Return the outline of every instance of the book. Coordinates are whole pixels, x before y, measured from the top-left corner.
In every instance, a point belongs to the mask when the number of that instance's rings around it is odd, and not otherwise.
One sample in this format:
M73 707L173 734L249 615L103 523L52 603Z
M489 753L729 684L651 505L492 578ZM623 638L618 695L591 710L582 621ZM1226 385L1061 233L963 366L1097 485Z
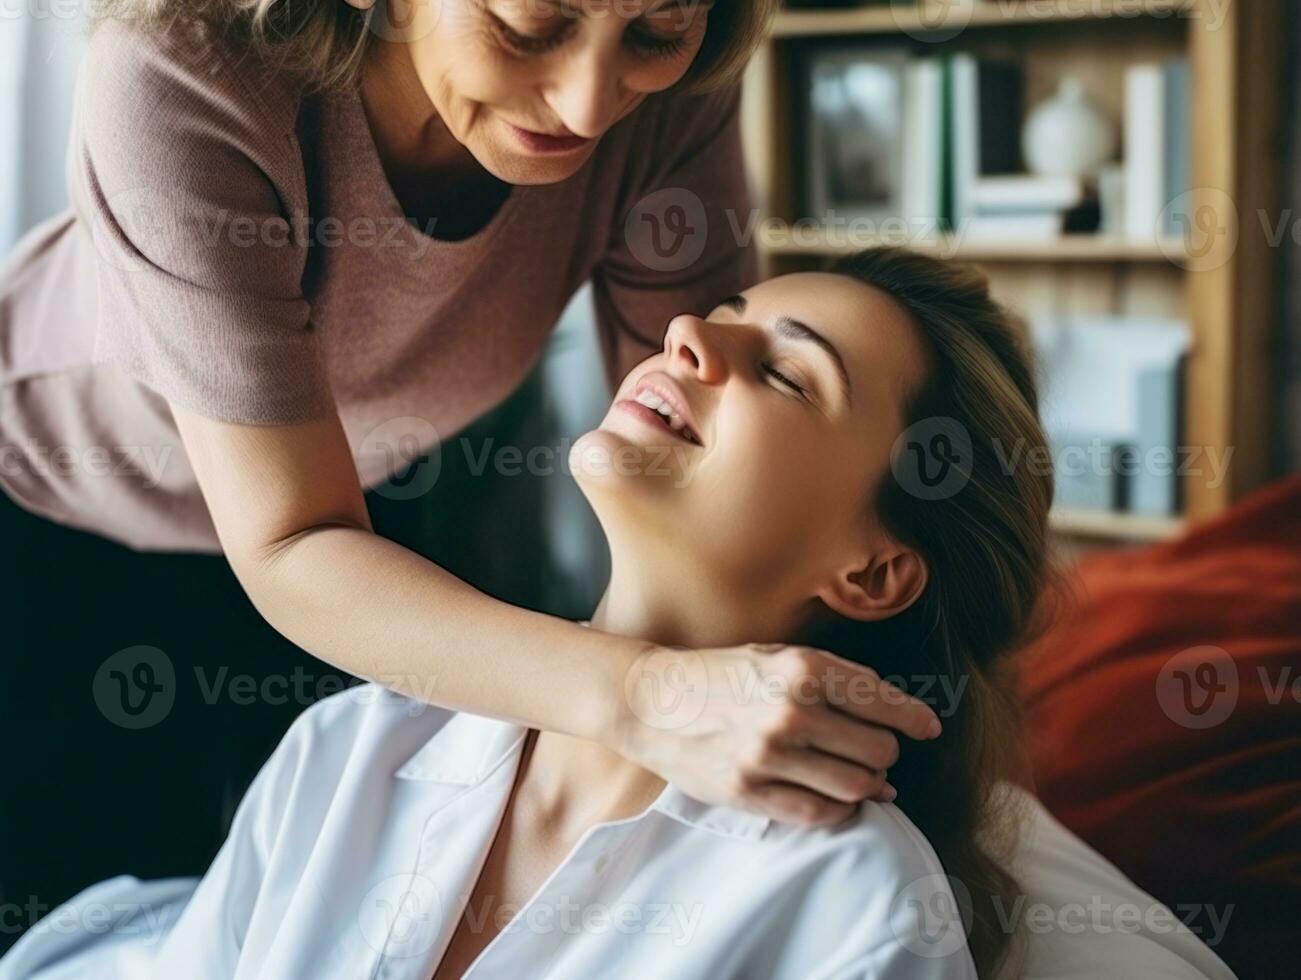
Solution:
M1166 80L1163 65L1146 63L1129 66L1125 76L1125 234L1131 238L1151 241L1163 230L1162 213L1168 201L1165 195L1166 163L1166 142L1164 121Z
M1164 115L1165 131L1164 154L1164 199L1167 206L1172 205L1166 212L1166 220L1163 232L1170 235L1183 235L1190 219L1186 204L1179 199L1191 189L1191 130L1190 67L1187 58L1170 59L1164 67Z
M908 64L905 70L904 87L903 203L903 216L914 229L927 233L937 230L942 222L944 173L943 64L938 58L921 58Z
M1120 460L1119 482L1104 491L1117 505L1149 514L1174 514L1178 501L1177 486L1180 378L1190 339L1188 324L1179 319L1124 316L1110 317L1040 317L1031 322L1031 334L1041 369L1041 416L1051 445L1071 448L1070 454L1054 455L1060 485L1068 499L1082 506L1086 499L1100 500L1113 466Z
M972 187L972 204L977 213L1039 212L1050 211L1063 212L1079 206L1088 198L1090 191L1084 179L1065 176L1041 176L1025 174L980 177Z
M966 53L953 56L950 69L950 87L952 216L955 227L976 213L974 195L976 182L985 176L1013 174L1022 170L1019 141L1023 87L1022 67L1013 63L979 59Z
M1137 376L1137 415L1134 447L1137 464L1131 482L1130 509L1137 513L1156 515L1172 515L1179 511L1179 482L1175 475L1180 461L1176 454L1179 441L1179 421L1184 357L1180 357L1171 361L1143 368Z
M1057 433L1049 437L1049 447L1054 463L1054 507L1077 510L1114 511L1120 508L1123 492L1117 464L1122 447L1089 433Z
M988 240L995 239L1025 241L1053 241L1061 237L1065 230L1065 216L1058 212L1044 212L1040 213L974 214L962 220L954 231L961 238L975 240Z

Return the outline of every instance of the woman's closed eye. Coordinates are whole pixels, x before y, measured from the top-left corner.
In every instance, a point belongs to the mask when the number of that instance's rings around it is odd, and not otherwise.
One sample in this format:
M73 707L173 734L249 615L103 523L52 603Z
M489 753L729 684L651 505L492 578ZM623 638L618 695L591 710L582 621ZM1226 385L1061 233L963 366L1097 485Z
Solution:
M633 27L626 35L626 40L635 51L641 54L653 57L669 57L681 51L688 41L685 34L663 35L649 29Z
M513 26L497 14L489 11L489 20L498 39L508 48L519 54L538 55L546 53L560 46L573 32L577 24L573 19L562 17L553 18L556 22L554 27L530 30L525 28Z
M575 33L577 21L573 15L561 14L546 20L555 22L555 26L512 24L496 13L488 11L490 22L499 41L515 53L525 55L543 55L563 45ZM680 52L687 45L688 37L686 33L662 33L635 22L624 34L625 43L639 56L654 57L670 57Z
M761 365L764 373L792 393L806 400L808 396L808 390L789 374L770 363L766 362Z

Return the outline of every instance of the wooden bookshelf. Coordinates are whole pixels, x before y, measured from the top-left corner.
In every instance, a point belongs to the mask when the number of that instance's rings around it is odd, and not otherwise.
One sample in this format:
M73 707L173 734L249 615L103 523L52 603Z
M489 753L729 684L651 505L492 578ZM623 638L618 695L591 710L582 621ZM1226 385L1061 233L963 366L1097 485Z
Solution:
M1167 17L1187 11L1195 5L1196 0L1145 0L1140 4L1127 0L1026 0L1006 3L988 0L969 4L964 8L959 2L946 6L947 18L927 11L926 5L920 2L914 11L902 4L885 4L854 9L784 10L775 19L772 35L776 38L846 35L907 33L923 35L929 30L950 30L960 25L965 29L1061 24L1074 21L1115 19L1128 20L1137 17Z
M1186 522L1179 517L1153 517L1144 515L1058 508L1051 513L1051 527L1058 533L1082 538L1142 542L1156 542L1176 537L1183 529Z
M788 234L777 231L761 231L759 236L760 247L771 257L833 257L854 252L875 244L899 244L928 253L974 261L1009 262L1130 262L1179 263L1187 256L1183 240L1173 238L1155 242L1136 241L1117 236L1076 234L1045 241L966 239L955 235L939 234L897 239L887 236L868 240L816 230Z
M1052 525L1064 536L1089 540L1150 541L1174 536L1190 521L1214 514L1270 478L1273 459L1273 338L1277 336L1279 256L1262 233L1257 214L1278 216L1282 145L1279 128L1285 15L1282 0L979 0L940 4L955 11L946 22L923 0L914 8L895 2L852 8L783 10L747 75L743 113L749 168L762 214L780 220L759 230L758 239L768 274L818 267L831 257L875 243L814 225L801 209L799 126L801 90L796 68L802 53L829 44L895 45L926 53L970 52L1021 61L1026 71L1026 108L1042 99L1068 74L1081 78L1092 95L1119 120L1123 117L1124 70L1131 64L1185 55L1191 67L1194 210L1227 198L1238 212L1237 245L1224 261L1206 263L1180 239L1133 240L1115 236L1070 235L1046 242L976 239L955 235L921 236L894 242L985 266L996 294L1024 314L1178 316L1189 322L1192 340L1186 372L1181 444L1232 454L1227 478L1220 483L1192 474L1180 478L1184 512L1164 519L1105 512L1055 511Z

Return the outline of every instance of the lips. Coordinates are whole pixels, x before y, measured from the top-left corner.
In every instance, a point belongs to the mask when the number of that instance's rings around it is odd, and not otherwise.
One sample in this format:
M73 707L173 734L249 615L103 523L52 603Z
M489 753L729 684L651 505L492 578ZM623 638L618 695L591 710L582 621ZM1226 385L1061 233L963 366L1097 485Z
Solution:
M622 401L623 406L650 421L658 422L675 435L694 445L703 445L699 428L684 392L679 384L663 372L651 372L640 379L634 387L630 398Z
M591 139L571 134L563 134L555 135L526 129L514 124L508 124L521 143L534 152L545 153L560 153L575 150L590 143Z

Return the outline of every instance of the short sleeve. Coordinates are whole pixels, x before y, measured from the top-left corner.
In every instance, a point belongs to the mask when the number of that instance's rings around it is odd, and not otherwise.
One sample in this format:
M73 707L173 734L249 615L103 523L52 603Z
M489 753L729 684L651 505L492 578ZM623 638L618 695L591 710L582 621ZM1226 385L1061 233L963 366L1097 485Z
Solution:
M703 95L667 95L643 120L633 138L633 154L643 162L631 168L631 185L625 192L607 249L593 274L593 292L607 377L615 386L632 366L661 348L669 319L682 312L706 313L721 300L753 284L757 277L756 249L749 233L755 226L740 134L740 87L733 87Z
M303 165L292 130L296 103L286 84L257 71L250 59L235 59L213 27L191 19L179 19L167 30L149 33L111 20L99 25L91 37L80 77L69 168L71 198L93 247L98 287L94 361L117 363L135 379L182 407L220 421L284 425L318 416L332 407L327 378L302 285L308 247L301 234L307 209Z

